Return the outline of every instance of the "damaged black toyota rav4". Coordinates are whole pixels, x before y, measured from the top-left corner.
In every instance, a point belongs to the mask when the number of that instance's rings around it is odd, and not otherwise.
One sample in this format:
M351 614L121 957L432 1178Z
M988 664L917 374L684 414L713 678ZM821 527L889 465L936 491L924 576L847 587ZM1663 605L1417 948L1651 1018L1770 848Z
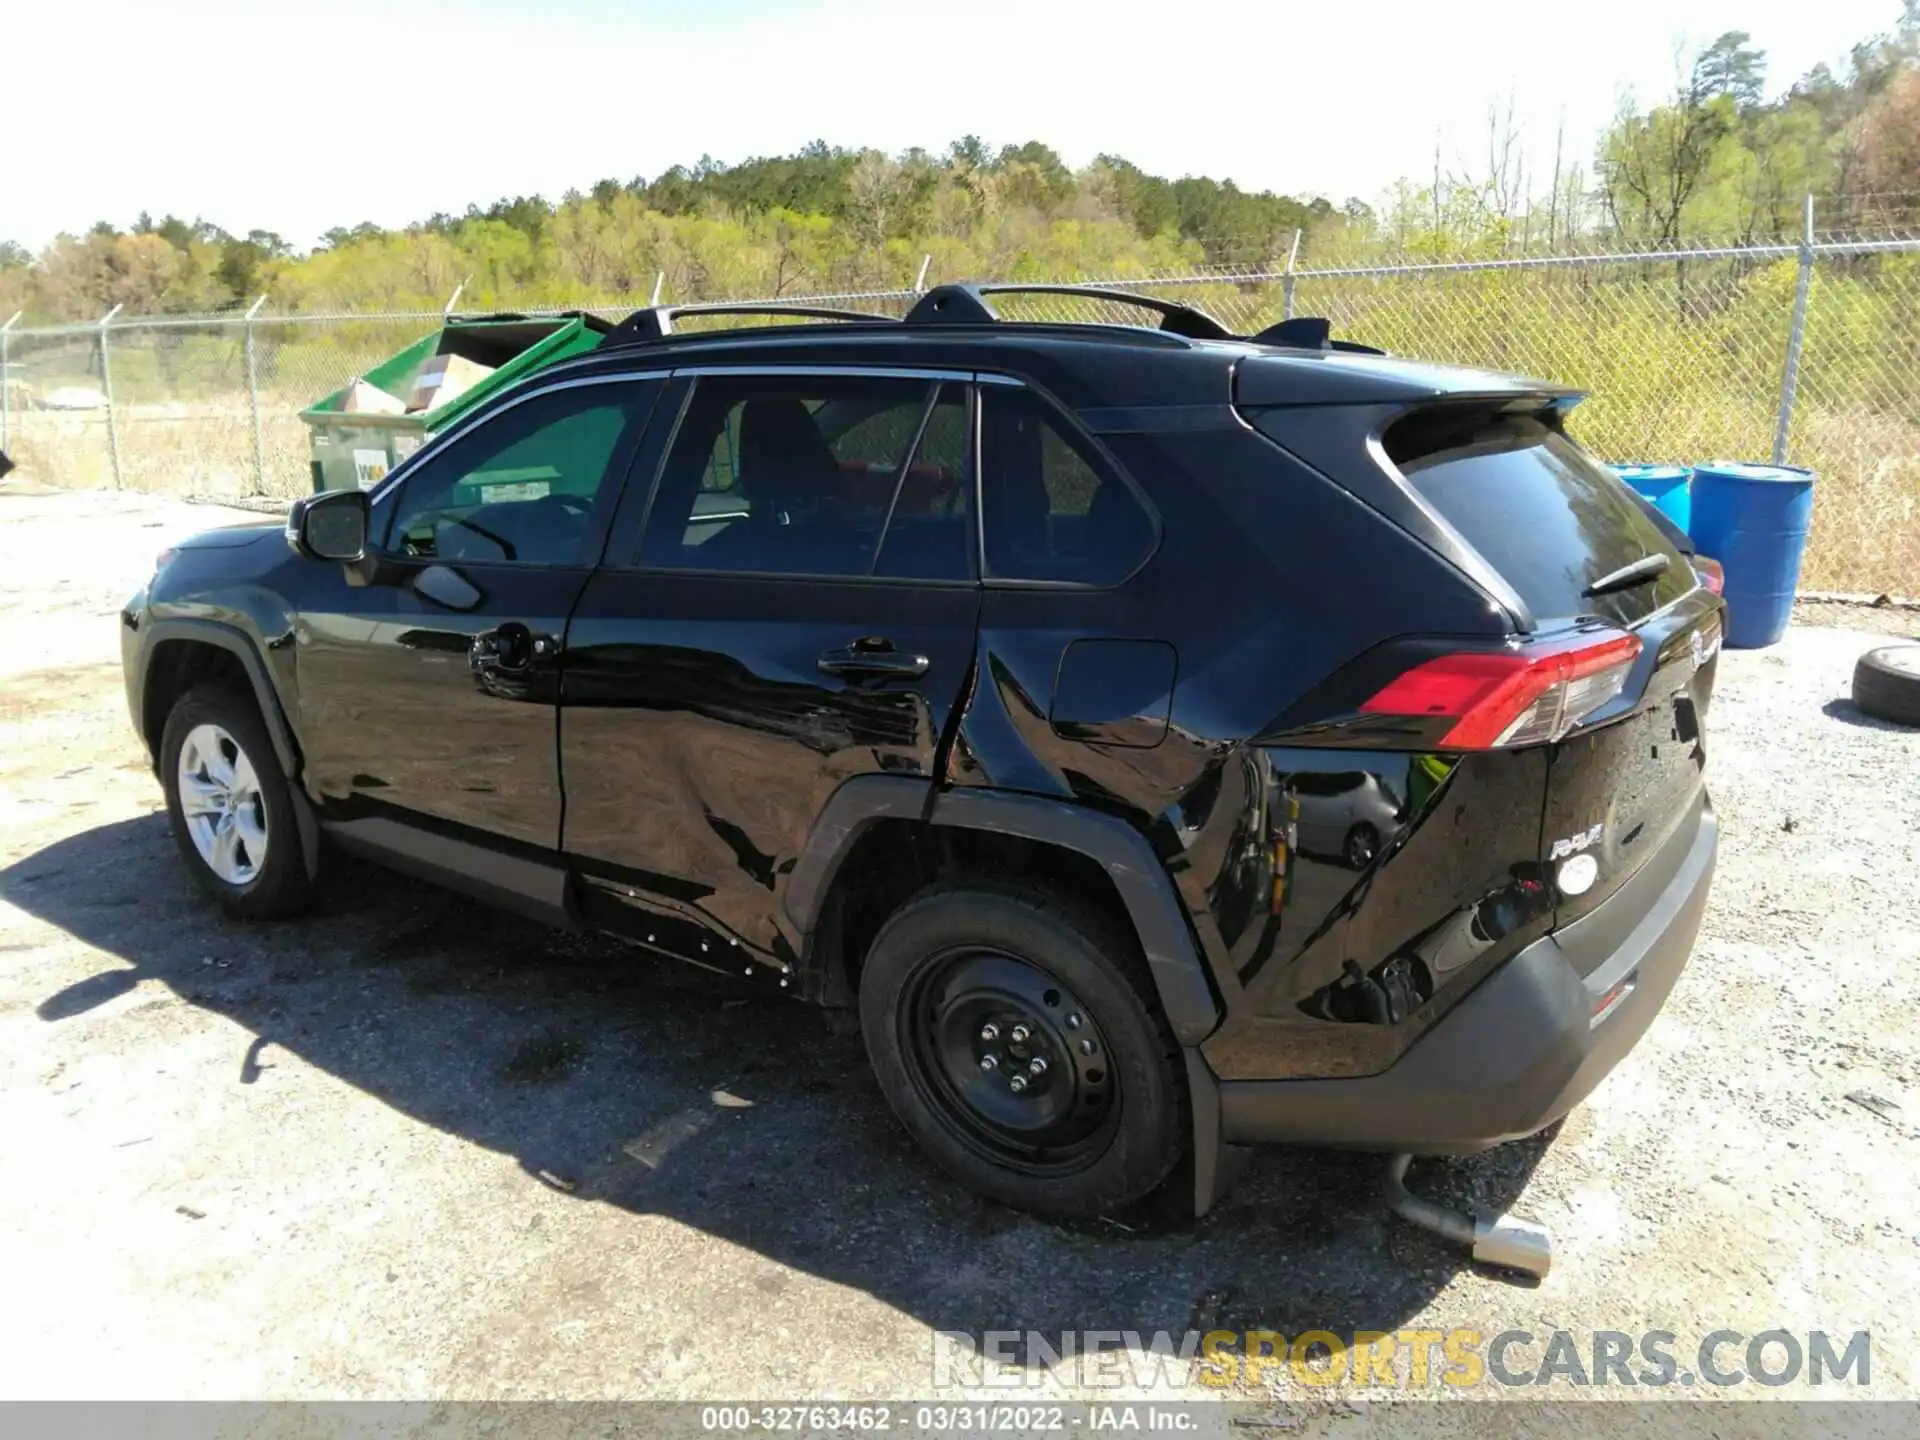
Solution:
M1521 378L1386 359L1300 319L1242 339L1194 309L1134 296L1158 327L1002 321L979 286L930 291L903 321L808 310L771 326L685 331L659 308L630 316L591 354L530 376L367 491L313 495L278 528L215 531L174 548L122 616L127 691L189 869L235 915L268 918L300 908L331 845L559 924L608 928L647 950L856 1016L881 1087L907 1129L953 1176L1008 1204L1063 1217L1111 1211L1177 1185L1204 1211L1235 1146L1273 1141L1458 1154L1540 1130L1581 1100L1644 1032L1684 967L1705 906L1717 843L1702 742L1722 615L1675 542L1563 428L1576 395Z

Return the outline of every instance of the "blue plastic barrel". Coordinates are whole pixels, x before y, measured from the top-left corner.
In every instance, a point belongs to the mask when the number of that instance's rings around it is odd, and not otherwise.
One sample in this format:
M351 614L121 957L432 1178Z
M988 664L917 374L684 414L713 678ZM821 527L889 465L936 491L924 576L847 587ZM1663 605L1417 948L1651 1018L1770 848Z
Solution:
M1724 567L1727 616L1726 644L1739 648L1762 648L1778 641L1788 626L1812 510L1814 473L1805 469L1769 465L1716 463L1694 467L1690 534L1700 554L1719 560Z
M1673 465L1639 464L1615 464L1610 467L1623 481L1651 502L1684 532L1689 531L1691 515L1690 484L1693 473L1689 467Z

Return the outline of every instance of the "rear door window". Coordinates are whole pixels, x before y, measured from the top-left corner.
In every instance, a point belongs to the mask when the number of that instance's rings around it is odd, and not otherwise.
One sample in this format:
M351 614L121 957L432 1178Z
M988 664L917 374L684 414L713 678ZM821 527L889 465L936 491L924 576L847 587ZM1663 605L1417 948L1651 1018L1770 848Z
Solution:
M1437 407L1396 422L1383 437L1387 453L1417 493L1508 581L1540 622L1589 614L1627 626L1686 594L1694 585L1692 568L1611 471L1593 459L1552 422L1535 415L1501 415L1470 407ZM1646 582L1595 597L1584 593L1592 583L1654 553L1668 558L1665 572Z
M789 376L701 376L678 427L647 522L640 558L645 565L743 573L971 580L965 386L916 378Z

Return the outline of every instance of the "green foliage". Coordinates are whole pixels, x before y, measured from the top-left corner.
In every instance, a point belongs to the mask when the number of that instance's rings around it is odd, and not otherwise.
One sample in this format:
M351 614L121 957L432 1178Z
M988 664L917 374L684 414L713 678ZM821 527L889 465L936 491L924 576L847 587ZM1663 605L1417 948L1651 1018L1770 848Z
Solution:
M1596 164L1605 224L1625 240L1671 245L1691 239L1789 240L1798 236L1803 196L1820 195L1822 223L1833 228L1920 223L1920 146L1910 140L1920 109L1908 96L1920 53L1920 0L1904 0L1899 26L1855 45L1843 75L1821 64L1772 102L1764 100L1765 57L1742 31L1727 32L1698 53L1686 77L1667 101L1644 111L1627 103L1599 143Z
M129 314L198 312L246 305L265 292L276 311L435 309L463 282L463 303L475 307L632 302L651 295L657 278L670 298L905 288L931 253L936 276L1136 276L1209 264L1266 265L1282 260L1296 229L1341 230L1367 211L1239 189L1230 180L1152 177L1119 157L1103 157L1077 175L1054 149L1035 139L994 148L968 135L939 155L915 149L898 156L813 142L792 155L755 157L731 166L708 157L648 179L604 179L554 201L515 195L392 231L367 222L329 229L313 252L296 256L279 236L256 229L240 239L204 221L140 214L129 233L103 222L81 237L61 235L37 257L0 250L0 298L16 295L35 321L92 319L119 302Z

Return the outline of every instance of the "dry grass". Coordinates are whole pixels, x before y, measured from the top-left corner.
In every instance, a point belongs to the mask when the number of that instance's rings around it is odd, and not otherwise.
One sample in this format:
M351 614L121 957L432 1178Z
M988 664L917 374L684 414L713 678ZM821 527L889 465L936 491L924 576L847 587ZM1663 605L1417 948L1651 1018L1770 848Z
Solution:
M1801 574L1801 590L1882 593L1898 596L1920 596L1920 423L1884 414L1817 412L1795 422L1794 460L1816 471L1814 518Z
M109 437L105 412L25 411L12 415L10 452L24 474L41 483L68 489L114 488L113 446L117 440L120 487L164 494L227 499L264 494L289 499L310 491L310 438L294 401L262 396L261 457L265 463L264 485L257 476L252 423L245 393L193 403L119 405L114 414L114 438Z

